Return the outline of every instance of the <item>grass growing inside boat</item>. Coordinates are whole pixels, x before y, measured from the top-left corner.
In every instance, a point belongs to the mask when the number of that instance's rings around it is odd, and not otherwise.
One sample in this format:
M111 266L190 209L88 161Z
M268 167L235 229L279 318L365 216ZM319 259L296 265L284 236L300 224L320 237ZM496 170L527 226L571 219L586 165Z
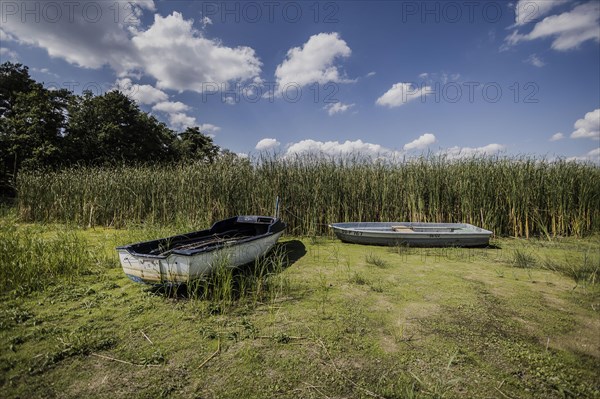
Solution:
M215 281L181 296L169 295L132 282L123 275L113 250L116 245L147 238L142 230L70 229L93 261L73 277L58 277L24 294L15 288L4 287L0 309L0 389L3 397L119 398L176 397L315 398L332 397L377 398L531 397L538 398L597 397L600 393L600 344L596 333L600 327L600 287L597 276L600 246L594 239L521 240L507 239L494 241L494 249L364 247L327 239L284 240L276 253L258 263L259 270L225 276L226 287ZM31 225L14 229L32 232L39 241L51 243L65 227ZM517 251L534 259L527 268L515 267L514 258ZM386 263L385 269L366 262L368 253ZM157 230L146 234L169 235Z
M211 302L219 312L242 302L248 304L267 303L274 300L279 296L284 295L288 283L282 272L291 264L288 255L289 248L293 247L293 242L282 244L276 244L268 254L259 258L250 264L235 268L231 268L227 259L216 259L215 272L205 278L199 279L183 285L178 291L185 290L185 297L192 299Z

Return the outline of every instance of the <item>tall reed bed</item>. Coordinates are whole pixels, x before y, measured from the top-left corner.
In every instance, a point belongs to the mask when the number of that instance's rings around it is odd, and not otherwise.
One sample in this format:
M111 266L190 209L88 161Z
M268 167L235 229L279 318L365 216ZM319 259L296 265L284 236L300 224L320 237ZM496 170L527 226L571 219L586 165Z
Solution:
M76 168L49 173L23 172L18 179L18 206L20 214L27 221L74 222L80 225L121 226L142 223L164 225L205 226L216 220L238 214L272 214L274 198L278 195L282 200L281 215L289 225L288 233L303 235L319 234L327 231L327 223L346 221L390 221L467 222L493 230L497 235L525 236L536 235L572 235L581 236L600 231L600 169L596 165L562 161L548 161L524 157L510 158L477 158L450 160L443 157L427 157L399 162L373 161L355 158L342 160L322 157L306 157L288 158L264 157L256 160L224 158L212 164L200 163L159 166L96 168Z

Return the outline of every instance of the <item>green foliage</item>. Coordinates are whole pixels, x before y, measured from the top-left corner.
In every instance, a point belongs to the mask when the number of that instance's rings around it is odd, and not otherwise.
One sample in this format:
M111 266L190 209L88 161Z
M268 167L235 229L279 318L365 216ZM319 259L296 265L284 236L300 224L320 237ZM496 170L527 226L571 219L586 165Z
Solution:
M285 244L277 244L270 253L263 257L257 259L250 265L244 267L234 268L230 267L227 259L217 259L213 265L215 271L207 277L191 282L186 287L186 297L208 301L211 307L211 313L220 314L234 305L242 303L251 305L270 301L285 293L288 282L281 274L288 262Z
M79 275L90 272L96 261L88 250L86 242L72 232L61 232L53 237L45 237L42 232L38 232L31 228L18 228L9 221L0 221L0 263L2 267L0 271L0 292L11 291L21 294L45 288L49 285L60 281L64 284L68 284Z
M8 195L14 186L17 174L22 168L33 169L49 169L72 164L99 165L136 164L170 162L181 160L213 160L221 150L213 142L211 138L201 133L198 127L190 128L179 135L153 116L141 111L134 101L118 91L112 91L95 97L89 92L84 92L82 96L77 96L67 90L50 90L31 79L26 66L6 62L0 65L0 195Z
M383 268L387 267L387 263L384 259L377 255L373 253L369 253L365 256L365 260L367 264L373 265L378 267Z
M0 65L0 195L7 192L14 184L14 179L17 172L21 167L37 168L58 165L64 157L63 136L65 125L65 117L67 104L70 94L65 90L50 91L31 79L26 66L7 62Z
M0 65L0 116L10 116L17 94L31 91L35 87L41 86L29 77L28 67L21 64L15 64L10 62L6 62Z
M176 165L96 168L78 168L50 173L23 173L18 182L20 215L27 221L58 221L89 225L119 226L147 222L163 225L183 225L206 226L215 221L238 214L272 214L273 200L278 194L282 200L281 215L288 224L287 233L310 236L327 233L329 223L348 221L389 221L466 222L494 231L498 235L524 236L541 235L552 237L563 235L581 236L600 231L600 168L594 165L562 161L551 162L526 158L476 158L451 161L443 158L424 158L402 163L370 162L366 161L346 162L323 158L261 159L256 162L233 157L220 157L214 163L196 162Z
M187 161L202 160L213 161L219 153L219 147L215 145L210 137L201 133L199 127L195 127L191 128L188 128L183 132L179 134L178 138L174 143L174 148L177 153L179 159Z
M519 249L514 250L512 262L513 266L519 268L525 268L523 269L534 267L536 263L535 257L525 251Z
M77 356L88 356L92 353L98 351L106 350L115 346L116 342L114 338L105 338L92 332L82 331L63 337L59 340L59 344L49 352L41 354L33 360L28 372L32 375L44 373L49 369L56 366L61 362L69 358ZM152 361L149 359L148 364Z
M49 91L40 86L35 86L31 91L18 93L10 115L7 119L7 150L15 155L18 166L24 166L35 168L58 165L64 156L62 144L63 140L62 133L64 126L64 115L68 93L64 91Z
M600 258L597 250L592 252L588 251L572 256L567 257L563 260L558 260L554 258L547 258L542 262L541 267L564 275L573 279L576 284L600 284Z
M357 272L355 272L349 277L348 281L349 283L354 284L361 285L365 285L369 284L369 280L363 275Z
M174 133L163 124L157 121L155 117L142 112L133 101L120 92L112 91L94 98L90 92L84 93L83 97L75 99L71 104L69 126L66 138L69 146L72 161L95 165L128 164L173 160L175 156L173 148Z

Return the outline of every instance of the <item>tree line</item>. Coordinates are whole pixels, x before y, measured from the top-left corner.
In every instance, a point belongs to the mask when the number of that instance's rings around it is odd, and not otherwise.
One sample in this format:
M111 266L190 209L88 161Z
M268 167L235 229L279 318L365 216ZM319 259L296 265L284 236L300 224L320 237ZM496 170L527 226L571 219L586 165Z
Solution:
M223 153L231 154L213 143L212 138L202 133L198 127L189 127L182 131L175 131L152 115L142 111L134 101L118 90L95 96L89 90L79 96L66 89L50 90L30 77L28 67L18 63L6 62L0 65L0 195L14 194L16 175L23 169L54 169L76 165L106 166L128 164L167 163L195 160L211 162Z

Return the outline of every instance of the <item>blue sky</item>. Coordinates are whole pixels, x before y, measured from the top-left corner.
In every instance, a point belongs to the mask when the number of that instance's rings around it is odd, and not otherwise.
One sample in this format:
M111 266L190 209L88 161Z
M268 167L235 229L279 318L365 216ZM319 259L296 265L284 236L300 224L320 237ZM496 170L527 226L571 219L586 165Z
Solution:
M442 151L454 157L497 152L598 161L600 157L600 10L598 1L549 0L491 1L474 2L404 1L293 2L153 1L116 2L111 0L65 2L1 1L0 60L18 61L30 67L31 76L49 86L73 88L76 93L87 87L98 94L118 87L138 102L141 108L178 130L197 125L219 145L238 153L319 151L331 154L357 152L375 156L400 156Z

